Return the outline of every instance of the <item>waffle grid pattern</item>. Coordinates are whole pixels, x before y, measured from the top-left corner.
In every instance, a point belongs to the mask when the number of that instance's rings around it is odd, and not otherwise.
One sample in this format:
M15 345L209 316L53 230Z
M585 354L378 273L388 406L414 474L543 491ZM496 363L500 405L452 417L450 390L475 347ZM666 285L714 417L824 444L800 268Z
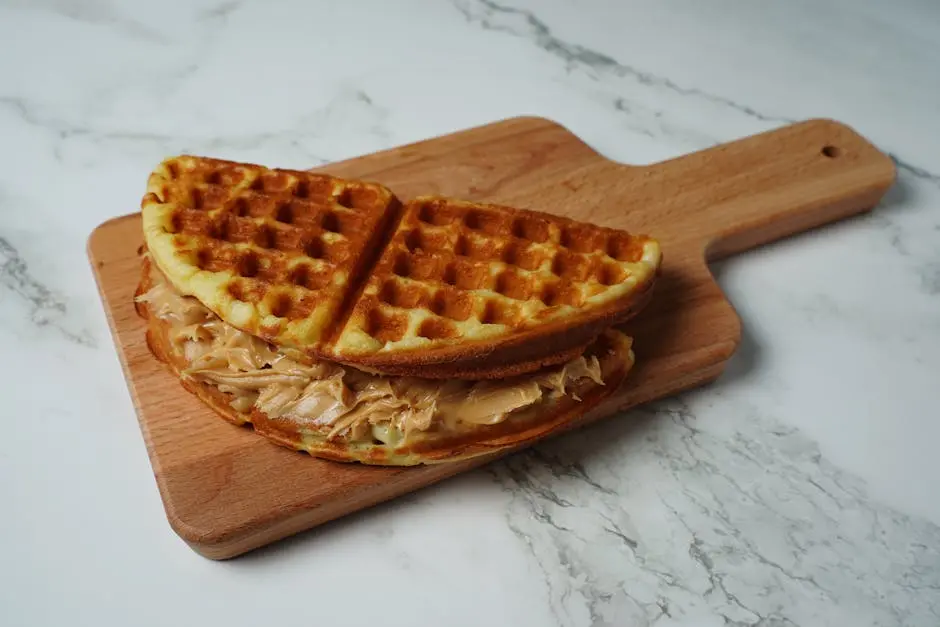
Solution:
M351 273L394 198L384 187L304 172L272 169L203 158L180 157L165 161L151 176L142 206L149 245L164 272L185 293L191 293L234 324L262 337L301 344L317 342L338 315Z
M335 347L344 354L405 350L495 337L575 314L583 305L601 306L631 292L654 273L659 262L659 246L652 240L563 218L483 204L427 197L408 202L398 228L381 258Z

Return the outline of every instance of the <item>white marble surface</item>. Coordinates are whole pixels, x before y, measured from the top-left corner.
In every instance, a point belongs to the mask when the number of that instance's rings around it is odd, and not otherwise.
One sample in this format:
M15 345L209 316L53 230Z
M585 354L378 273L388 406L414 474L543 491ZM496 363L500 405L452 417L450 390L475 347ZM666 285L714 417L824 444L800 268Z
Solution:
M631 0L411 0L403 2L122 2L103 0L0 1L0 335L3 427L0 450L0 625L310 625L940 625L940 172L940 5L929 0L796 0L776 3ZM611 158L632 162L655 161L796 120L824 115L849 123L897 159L900 182L874 214L728 260L715 270L743 319L746 341L719 383L547 444L530 452L233 562L214 563L196 556L170 531L165 519L85 254L85 237L98 222L136 209L147 171L165 155L186 151L301 168L525 112L555 118Z

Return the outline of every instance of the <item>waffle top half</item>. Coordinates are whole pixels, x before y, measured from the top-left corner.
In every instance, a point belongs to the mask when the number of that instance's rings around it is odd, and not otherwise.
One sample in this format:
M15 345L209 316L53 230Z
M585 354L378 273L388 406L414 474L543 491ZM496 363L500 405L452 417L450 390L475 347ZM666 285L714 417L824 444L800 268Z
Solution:
M145 243L154 262L178 292L195 297L227 323L277 345L374 372L434 378L493 378L517 374L564 361L581 352L603 329L629 318L645 304L660 269L661 251L656 240L544 213L435 197L420 197L403 204L382 185L323 175L191 156L165 159L151 175L141 204Z

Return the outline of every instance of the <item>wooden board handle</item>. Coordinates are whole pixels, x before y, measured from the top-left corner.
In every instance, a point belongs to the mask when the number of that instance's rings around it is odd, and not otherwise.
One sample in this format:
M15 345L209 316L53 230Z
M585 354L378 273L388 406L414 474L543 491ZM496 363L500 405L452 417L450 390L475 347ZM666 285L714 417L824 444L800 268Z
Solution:
M677 226L676 232L681 239L694 242L709 259L715 259L870 209L876 205L895 180L896 170L891 159L846 125L830 120L818 119L795 124L649 166L634 167L624 166L630 180L630 205L646 201L656 205L656 211Z

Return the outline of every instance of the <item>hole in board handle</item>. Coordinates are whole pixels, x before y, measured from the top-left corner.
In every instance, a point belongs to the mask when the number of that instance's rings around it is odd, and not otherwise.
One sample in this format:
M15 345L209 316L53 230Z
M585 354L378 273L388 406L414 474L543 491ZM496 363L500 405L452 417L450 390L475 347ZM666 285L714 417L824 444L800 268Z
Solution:
M831 145L825 145L821 150L822 155L828 158L835 158L841 155L842 151L838 147Z

